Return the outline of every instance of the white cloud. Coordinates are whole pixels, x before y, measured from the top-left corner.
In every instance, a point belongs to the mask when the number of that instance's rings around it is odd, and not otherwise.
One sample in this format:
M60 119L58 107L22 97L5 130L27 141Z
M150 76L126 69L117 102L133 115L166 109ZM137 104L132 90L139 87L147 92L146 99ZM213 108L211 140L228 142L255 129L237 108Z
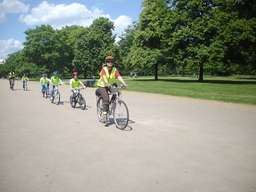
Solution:
M44 24L49 24L56 28L60 28L67 25L78 25L87 26L91 24L93 20L99 17L105 17L110 18L109 14L104 14L102 10L96 9L96 8L91 10L89 9L84 5L79 3L63 4L55 4L49 3L46 1L41 2L37 7L32 8L29 14L23 15L20 18L24 23L30 26Z
M10 38L11 39L4 40L0 40L0 59L5 59L7 56L9 54L19 50L23 48L23 46L21 42L17 40Z
M29 7L29 6L18 0L2 0L4 1L0 3L0 22L4 21L6 17L7 14L14 13L24 13L28 11Z
M120 39L119 37L124 31L128 26L132 24L132 19L129 17L125 15L122 15L120 16L114 20L115 32L115 33L117 36L116 42L117 41L121 40Z
M110 15L105 13L102 9L94 8L90 9L86 7L86 5L78 3L64 4L57 4L49 3L46 1L42 1L38 6L34 7L30 10L28 14L21 15L20 20L29 26L32 26L44 24L49 24L58 29L64 26L77 25L85 26L89 26L93 21L95 19L99 17L104 17L108 18L114 22L115 27L114 34L119 35L123 32L126 27L132 23L132 19L128 16L122 15L115 19L111 19Z

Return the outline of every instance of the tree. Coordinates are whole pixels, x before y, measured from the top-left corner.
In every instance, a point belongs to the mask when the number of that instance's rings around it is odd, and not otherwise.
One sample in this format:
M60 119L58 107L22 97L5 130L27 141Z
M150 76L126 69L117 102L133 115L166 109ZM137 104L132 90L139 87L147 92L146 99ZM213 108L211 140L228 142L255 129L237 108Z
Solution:
M121 35L119 43L118 41L118 45L120 52L121 62L123 65L123 70L127 71L132 70L133 70L133 68L130 64L130 58L129 60L128 56L131 50L133 43L135 31L137 30L137 25L136 23L132 23L134 24L129 26L128 27L122 35Z
M130 58L136 59L131 61L133 65L140 65L143 63L147 65L147 68L153 69L154 77L155 80L158 80L158 72L159 66L163 60L163 56L162 49L163 48L162 43L164 37L163 34L163 26L165 22L165 17L167 13L167 3L163 0L144 0L143 7L138 24L138 30L136 30L134 36L133 45L129 54ZM138 53L141 55L133 55Z
M49 25L43 25L39 27L37 27L34 29L30 29L25 32L26 36L26 40L24 44L24 53L27 58L29 62L34 63L39 66L44 66L51 71L58 70L63 71L64 67L61 62L63 55L63 53L61 47L61 41L60 41L56 31Z
M60 43L61 45L61 49L60 47L62 54L61 61L60 61L64 67L64 75L69 75L72 70L73 66L73 62L75 54L75 47L76 43L79 38L81 34L85 33L87 29L85 27L79 26L67 26L57 31L57 35Z
M112 34L112 30L114 29L113 22L106 18L99 18L93 21L92 26L89 26L87 30L81 34L76 44L75 49L75 55L74 62L78 68L84 75L84 77L91 76L89 77L96 75L101 67L105 57L107 53L113 54L115 49L114 44L114 38Z

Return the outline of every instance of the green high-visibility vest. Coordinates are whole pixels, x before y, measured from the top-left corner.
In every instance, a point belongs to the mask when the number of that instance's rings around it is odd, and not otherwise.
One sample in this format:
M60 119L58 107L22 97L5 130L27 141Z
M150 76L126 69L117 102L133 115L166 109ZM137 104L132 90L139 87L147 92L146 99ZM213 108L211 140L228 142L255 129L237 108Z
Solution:
M80 88L81 82L81 81L77 79L75 80L76 79L71 79L70 83L72 88L74 89L79 88Z
M52 76L51 79L52 84L56 86L60 84L61 82L60 78L57 76Z
M46 85L49 81L47 78L43 77L41 77L40 80L40 84L42 85Z

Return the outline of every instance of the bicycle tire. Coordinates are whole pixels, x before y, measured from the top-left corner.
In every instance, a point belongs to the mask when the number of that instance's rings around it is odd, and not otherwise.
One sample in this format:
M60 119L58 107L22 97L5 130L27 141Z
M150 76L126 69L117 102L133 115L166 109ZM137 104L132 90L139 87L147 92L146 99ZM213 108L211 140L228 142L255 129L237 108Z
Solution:
M86 102L82 95L80 95L79 104L80 104L80 108L83 110L87 109L86 108Z
M71 95L70 98L70 104L72 108L75 108L76 104L75 98Z
M104 121L103 120L103 106L102 108L103 98L102 97L98 97L96 106L97 108L97 115L100 122Z
M122 130L126 128L129 122L129 111L127 106L125 102L121 100L117 101L117 102L114 109L113 110L113 116L114 122L117 128L121 129ZM120 124L117 118L116 110L118 106L121 106L119 105L123 105L125 109L126 115L124 123ZM122 120L121 120L122 122L124 121Z
M58 96L54 98L58 98L55 100L57 100L56 104L59 105L60 103L60 93L58 91L57 95Z

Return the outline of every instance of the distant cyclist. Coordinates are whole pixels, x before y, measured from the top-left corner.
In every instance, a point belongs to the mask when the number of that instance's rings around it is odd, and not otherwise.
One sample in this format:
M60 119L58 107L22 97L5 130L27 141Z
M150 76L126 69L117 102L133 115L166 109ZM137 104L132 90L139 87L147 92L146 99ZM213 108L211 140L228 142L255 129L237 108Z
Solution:
M47 95L49 91L49 85L50 79L48 79L46 74L42 74L44 75L40 78L41 90L41 91L43 95L43 97L46 97L47 99Z
M54 71L53 74L52 78L51 76L50 82L52 85L51 95L52 97L55 89L55 87L57 87L58 85L62 85L63 83L63 82L60 78L57 71Z
M126 87L127 86L122 77L114 65L113 58L112 56L107 56L105 59L106 66L103 67L100 72L100 78L97 82L97 84L96 84L98 88L96 91L96 95L102 97L103 99L103 115L107 115L107 113L109 109L109 86L114 83L118 80Z
M73 77L70 81L70 87L73 94L73 96L75 92L73 91L80 89L80 88L84 88L86 87L78 78L78 74L77 72L73 72Z
M11 71L8 76L10 86L10 90L11 88L13 91L14 87L15 79L16 76L14 72L12 71Z
M29 79L27 75L24 73L21 79L22 80L23 88L24 91L28 89L28 83Z

